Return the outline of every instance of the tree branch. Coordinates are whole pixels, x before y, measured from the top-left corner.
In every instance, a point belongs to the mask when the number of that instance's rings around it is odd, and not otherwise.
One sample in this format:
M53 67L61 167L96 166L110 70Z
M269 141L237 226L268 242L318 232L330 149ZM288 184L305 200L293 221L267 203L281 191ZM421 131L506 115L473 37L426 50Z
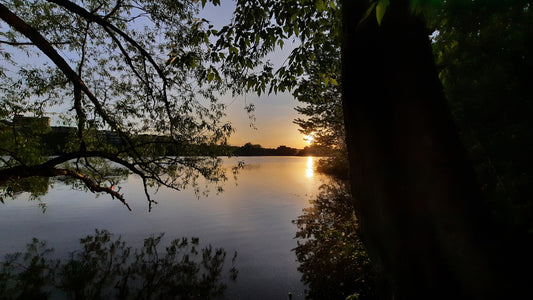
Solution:
M111 187L102 186L98 184L89 178L80 173L71 170L61 169L52 169L52 173L55 175L49 177L64 175L68 177L82 181L89 190L96 193L101 192L109 194L113 199L115 198L119 199L131 212L131 209L129 205L126 201L123 195L116 191Z
M144 168L139 169L137 165L112 154L101 151L78 151L65 154L51 159L41 164L30 166L20 165L0 170L0 186L4 185L10 181L37 176L44 177L48 177L67 176L82 181L88 189L94 192L104 192L119 200L129 207L125 201L124 197L117 192L109 188L100 186L92 180L84 175L78 172L62 168L56 168L61 164L75 159L84 158L102 158L118 164L126 168L133 173L139 176L143 180L144 192L149 203L149 209L151 210L152 204L157 204L157 201L153 200L150 196L147 189L147 179L153 180L166 187L178 190L178 188L170 185L161 178L152 170Z
M32 42L14 42L2 40L0 40L0 44L5 44L13 46L23 46L27 45L32 46L36 46L36 44ZM66 41L64 42L50 42L51 45L63 45L71 43Z
M104 28L105 32L106 31L122 53L124 57L126 62L130 67L132 71L141 82L147 86L149 86L149 83L143 79L133 64L133 62L126 50L120 42L120 41L116 36L109 28L105 27Z
M123 0L117 0L117 1L115 5L111 11L105 16L102 18L105 20L107 20L119 10L122 5Z
M142 56L146 58L154 68L163 82L163 100L165 103L165 108L168 116L172 121L173 117L170 108L170 104L168 101L166 93L166 88L168 84L168 81L164 72L155 61L153 57L140 45L126 33L107 21L106 19L91 13L85 9L70 1L64 0L46 0L49 2L54 3L66 9L71 12L80 16L88 20L94 21L96 23L117 33L140 52ZM171 134L173 137L173 126L171 121L170 128Z

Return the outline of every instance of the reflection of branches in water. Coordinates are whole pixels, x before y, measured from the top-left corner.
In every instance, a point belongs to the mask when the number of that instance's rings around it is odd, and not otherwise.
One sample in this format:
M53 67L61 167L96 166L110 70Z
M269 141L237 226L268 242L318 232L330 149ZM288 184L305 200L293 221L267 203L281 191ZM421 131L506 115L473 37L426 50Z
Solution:
M159 246L163 234L145 239L143 248L134 250L119 238L112 241L112 234L105 230L96 230L96 234L80 239L82 249L71 254L70 258L64 261L48 258L53 250L46 247L46 243L34 238L32 243L28 244L26 253L7 254L0 268L0 295L6 299L41 299L60 296L75 299L209 299L222 296L227 286L222 281L226 252L221 248L214 248L210 245L199 249L199 238L173 240L162 252ZM236 256L235 252L229 272L229 277L233 282L237 276L237 271L234 266Z
M29 200L36 200L44 213L46 209L46 205L43 201L42 203L40 198L48 193L49 187L52 183L50 179L46 177L30 177L28 178L22 178L18 180L14 180L9 182L5 185L0 187L0 202L5 205L5 199L13 199L17 197L23 193L29 193Z
M299 239L298 245L294 250L300 264L299 271L303 273L301 280L311 288L307 296L312 299L343 299L355 293L359 295L359 299L369 299L374 298L373 287L374 276L372 271L370 262L363 245L357 234L357 223L351 198L344 183L340 181L334 181L321 187L321 193L314 199L310 201L312 206L303 210L304 214L294 221L299 230L295 237Z
M261 168L261 164L256 164L250 163L252 164L245 163L247 164L243 164L244 171L245 170L257 170Z
M83 183L79 178L74 179L70 176L54 177L32 176L13 179L8 180L0 184L0 202L4 204L6 199L15 199L24 193L28 193L29 200L35 200L39 201L39 205L44 212L46 209L46 203L41 201L41 197L47 194L49 190L55 183L60 182L71 186L75 189L85 191L89 190L90 183ZM92 192L101 192L105 189L111 191L113 194L122 196L119 189L116 188L120 183L125 181L129 176L129 172L127 169L103 163L93 159L91 161L91 165L99 164L93 175L96 183ZM92 171L91 168L87 168L76 166L79 174L87 174ZM89 160L85 158L87 165Z

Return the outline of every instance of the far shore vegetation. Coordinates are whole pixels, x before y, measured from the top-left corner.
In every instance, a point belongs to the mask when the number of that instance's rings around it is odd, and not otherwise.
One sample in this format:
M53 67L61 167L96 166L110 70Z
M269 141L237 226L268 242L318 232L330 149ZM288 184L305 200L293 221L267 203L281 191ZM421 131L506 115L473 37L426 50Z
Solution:
M249 142L241 146L237 146L225 144L210 144L206 143L194 144L185 142L178 143L168 136L157 134L139 134L131 138L140 144L144 142L154 148L154 153L159 155L174 156L332 156L334 152L330 147L316 145L312 145L299 149L281 145L276 148L270 148L264 147L259 144L253 144ZM77 133L77 127L61 126L50 126L50 118L46 117L33 117L16 115L12 121L4 120L0 120L0 137L8 139L14 137L13 132L21 136L27 136L40 137L45 154L52 155L58 155L65 154L65 151L68 147L68 143ZM105 142L107 147L112 147L116 149L123 147L123 143L120 137L116 132L108 130L98 130L94 132Z

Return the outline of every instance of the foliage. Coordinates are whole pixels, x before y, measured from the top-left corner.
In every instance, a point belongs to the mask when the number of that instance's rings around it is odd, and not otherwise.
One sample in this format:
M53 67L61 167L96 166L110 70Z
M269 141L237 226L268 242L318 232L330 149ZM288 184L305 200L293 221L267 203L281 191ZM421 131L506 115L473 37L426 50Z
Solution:
M210 46L214 55L219 59L221 64L219 69L233 80L232 87L235 93L254 91L259 94L267 92L276 92L294 88L297 84L297 77L302 75L304 71L304 62L309 57L306 48L320 45L319 41L325 41L325 31L329 31L329 24L327 16L329 12L327 5L334 6L334 1L317 1L316 6L313 1L298 1L242 0L237 2L232 22L219 30L212 30L211 33L215 38ZM298 47L293 51L288 59L290 63L275 70L270 62L264 59L266 55L278 47L283 47L289 37L299 37L303 40L315 36L314 43L310 41L304 46Z
M163 234L146 238L142 249L131 249L121 238L113 239L112 234L105 230L95 230L95 234L80 239L81 249L70 254L70 258L63 260L50 258L53 249L47 247L46 242L35 239L28 245L26 253L7 254L0 270L0 292L4 299L40 299L53 298L60 295L72 299L160 299L164 298L185 299L209 299L220 297L226 288L226 284L222 282L226 257L226 253L223 249L210 246L200 248L198 238L174 239L162 252L160 245ZM228 274L231 281L235 280L237 275L236 267L231 267ZM231 263L235 264L236 252Z
M106 164L119 164L143 179L147 199L152 203L147 187L156 185L179 189L189 184L196 185L197 178L203 177L212 182L220 182L226 178L215 157L194 160L158 154L156 150L162 141L156 138L140 140L133 137L146 133L169 136L172 143L187 144L207 144L224 143L232 131L231 124L222 122L224 105L217 101L217 95L225 91L224 83L212 79L211 66L215 61L208 51L209 37L206 20L196 18L200 3L194 0L180 1L111 1L89 0L70 1L64 0L0 1L1 30L0 39L2 62L0 69L0 116L2 120L0 133L5 141L0 147L0 186L31 175L74 179L93 192L104 192L126 203L122 195L110 188L114 185L100 170ZM76 130L70 133L63 152L59 157L51 158L42 151L44 142L39 134L29 134L15 124L15 117L21 115L25 118L46 116L53 110L56 118L68 126L76 125ZM110 145L104 131L113 134L118 140L117 145Z
M497 215L506 223L521 227L533 228L531 221L533 210L531 183L533 179L533 161L530 154L533 150L532 120L533 104L530 93L531 72L533 68L531 57L533 51L532 36L532 0L506 0L504 1L448 1L442 8L434 22L437 32L434 38L434 50L437 62L441 69L440 76L455 119L460 129L471 156L476 162L478 177L484 193L492 202Z
M320 194L310 201L312 206L303 210L304 214L294 221L299 230L296 235L299 244L294 250L300 265L299 270L303 273L302 280L309 285L310 290L308 295L309 299L344 299L355 292L359 295L359 299L373 299L374 295L373 288L375 278L370 261L362 242L357 233L357 222L354 211L353 202L347 190L347 185L343 181L333 180L331 182L322 186Z

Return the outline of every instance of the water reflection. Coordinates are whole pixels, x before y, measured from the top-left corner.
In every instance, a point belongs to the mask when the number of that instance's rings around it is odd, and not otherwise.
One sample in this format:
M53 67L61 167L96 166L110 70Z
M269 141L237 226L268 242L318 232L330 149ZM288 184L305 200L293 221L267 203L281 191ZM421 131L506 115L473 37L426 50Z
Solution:
M19 252L34 235L46 241L55 247L54 256L66 257L72 250L79 249L78 238L91 233L95 227L101 226L125 238L133 248L141 248L145 237L155 232L166 232L164 244L173 239L185 236L197 236L227 250L229 258L234 251L238 251L239 278L235 283L229 284L225 294L228 299L286 299L289 291L293 294L293 300L302 299L306 286L300 281L301 275L297 270L298 264L291 249L297 246L294 236L297 228L290 222L299 216L303 208L309 206L307 195L317 194L322 175L316 171L311 178L306 176L308 157L233 157L224 160L224 166L229 169L242 159L246 166L235 180L230 177L225 184L223 193L212 192L208 197L197 197L193 189L185 189L179 192L168 189L160 189L154 196L159 203L149 213L141 181L137 176L130 176L122 185L122 190L133 211L128 211L121 203L106 196L95 198L94 194L74 191L69 186L57 181L42 200L47 204L47 212L43 215L34 202L22 201L11 201L0 207L0 241L7 241L0 244L0 259L6 253Z
M49 185L52 184L50 179L47 177L31 177L15 180L10 180L4 183L0 188L0 202L4 203L4 199L13 199L24 193L29 193L29 199L32 200L39 199L39 197L47 194L49 190Z
M160 244L163 234L146 238L142 248L132 250L121 238L113 239L111 233L106 230L96 230L94 235L89 235L80 239L81 249L72 253L69 258L62 261L50 257L53 250L47 247L46 243L35 239L28 245L25 253L8 254L0 266L0 295L5 299L35 299L58 298L83 299L213 299L222 297L227 287L223 280L228 268L224 268L227 252L221 248L214 248L210 245L204 247L200 247L198 238L188 238L175 239L162 251ZM236 280L237 272L234 266L236 253L234 254L228 276L231 282Z
M307 164L306 173L306 177L310 178L313 177L314 173L313 157L309 156L308 158L307 156Z
M302 274L302 281L308 285L309 289L307 299L345 299L356 292L359 299L375 299L373 291L374 274L370 262L363 245L357 234L357 223L352 202L345 183L341 181L332 181L322 186L320 194L310 201L312 206L303 210L305 213L292 222L297 225L299 231L295 234L299 244L294 250L300 265L298 269Z

